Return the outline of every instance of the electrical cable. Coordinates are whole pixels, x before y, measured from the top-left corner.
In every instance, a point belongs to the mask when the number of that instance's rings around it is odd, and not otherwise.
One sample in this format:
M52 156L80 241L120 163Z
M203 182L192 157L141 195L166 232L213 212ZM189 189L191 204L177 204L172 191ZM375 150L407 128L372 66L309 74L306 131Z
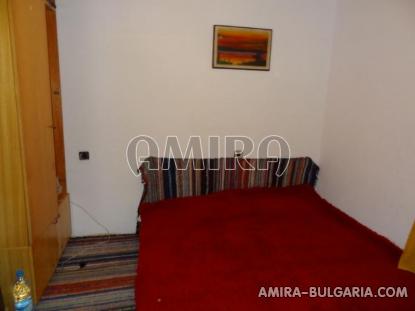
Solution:
M75 202L71 200L70 204L77 207L83 211L87 216L99 226L105 230L107 238L103 241L96 243L95 246L100 246L109 242L111 238L111 235L109 229L103 224L99 221L87 210L82 205ZM65 270L65 265L71 261L75 258L79 257L86 253L88 249L86 248L81 251L73 255L66 259L61 263L59 265L57 269L58 270ZM79 269L83 268L81 265Z

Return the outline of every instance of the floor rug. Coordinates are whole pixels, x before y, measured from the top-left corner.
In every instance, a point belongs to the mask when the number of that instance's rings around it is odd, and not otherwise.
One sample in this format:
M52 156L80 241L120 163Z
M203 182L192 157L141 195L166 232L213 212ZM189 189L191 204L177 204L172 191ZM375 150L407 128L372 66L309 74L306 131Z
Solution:
M134 283L136 272L138 245L138 235L114 235L107 237L97 237L75 238L70 240L58 265L57 269L40 301L36 307L37 310L135 310L134 293Z

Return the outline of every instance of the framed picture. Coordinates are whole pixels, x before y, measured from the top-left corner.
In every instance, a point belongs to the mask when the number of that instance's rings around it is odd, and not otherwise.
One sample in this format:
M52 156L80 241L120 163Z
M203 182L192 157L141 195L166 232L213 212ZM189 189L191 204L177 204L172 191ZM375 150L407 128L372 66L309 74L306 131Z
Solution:
M213 68L237 69L254 70L260 70L269 71L270 69L271 46L272 40L272 29L265 29L245 27L214 25L213 52Z

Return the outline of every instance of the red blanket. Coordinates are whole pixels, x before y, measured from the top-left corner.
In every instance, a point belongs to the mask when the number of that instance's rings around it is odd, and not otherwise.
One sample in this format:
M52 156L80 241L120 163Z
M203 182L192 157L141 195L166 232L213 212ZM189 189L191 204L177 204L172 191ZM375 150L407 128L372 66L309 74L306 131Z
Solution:
M138 311L157 310L353 310L415 310L415 274L398 270L397 265L401 250L347 216L319 197L311 187L300 186L281 189L259 189L227 191L206 196L169 200L141 206L140 250L136 286L136 301ZM387 295L405 295L406 291L407 298L382 298L374 296Z

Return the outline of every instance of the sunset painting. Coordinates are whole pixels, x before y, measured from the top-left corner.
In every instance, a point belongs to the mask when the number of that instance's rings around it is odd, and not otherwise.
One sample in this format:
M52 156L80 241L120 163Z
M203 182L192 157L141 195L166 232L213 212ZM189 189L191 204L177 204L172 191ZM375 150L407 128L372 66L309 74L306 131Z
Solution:
M272 29L263 29L243 27L224 26L214 25L213 67L216 68L241 69L262 70L270 70L270 60L272 33Z

